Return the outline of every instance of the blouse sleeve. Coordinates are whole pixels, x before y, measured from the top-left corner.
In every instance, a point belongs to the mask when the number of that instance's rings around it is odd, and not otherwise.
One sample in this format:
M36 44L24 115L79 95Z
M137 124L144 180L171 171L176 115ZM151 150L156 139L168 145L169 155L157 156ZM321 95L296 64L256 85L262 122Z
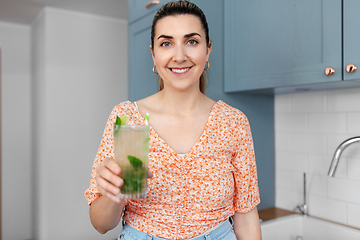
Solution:
M100 146L97 153L93 164L91 177L90 184L89 188L85 191L85 196L89 205L96 199L101 196L101 195L97 187L96 180L96 169L102 162L104 158L108 157L109 158L113 158L114 156L113 143L113 125L115 121L117 113L116 108L114 108L111 113L108 119L102 138Z
M235 184L234 201L235 212L245 213L251 210L260 203L259 189L258 188L257 171L255 159L254 149L252 137L249 123L247 118L244 114L240 114L240 115L235 122L236 126L233 128L235 132L234 137L234 143L236 143L235 149L236 149L235 155L232 163L236 170L234 173Z

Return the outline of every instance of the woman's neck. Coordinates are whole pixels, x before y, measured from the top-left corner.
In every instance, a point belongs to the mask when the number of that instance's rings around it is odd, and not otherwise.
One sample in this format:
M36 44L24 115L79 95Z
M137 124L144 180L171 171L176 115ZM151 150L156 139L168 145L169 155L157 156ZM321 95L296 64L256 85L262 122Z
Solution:
M163 90L158 93L158 100L161 104L164 110L170 113L179 114L191 114L199 108L203 107L208 99L205 95L198 90L190 92L191 91L182 92L163 89Z

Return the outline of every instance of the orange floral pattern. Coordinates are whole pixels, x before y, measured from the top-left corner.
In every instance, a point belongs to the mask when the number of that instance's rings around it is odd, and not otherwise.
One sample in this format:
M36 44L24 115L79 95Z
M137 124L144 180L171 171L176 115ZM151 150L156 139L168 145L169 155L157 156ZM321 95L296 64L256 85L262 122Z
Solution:
M183 156L176 154L154 130L150 127L150 139L149 168L155 176L147 181L149 190L146 198L138 200L127 200L123 218L129 225L138 230L152 234L160 237L178 239L194 237L212 228L236 212L246 213L259 204L260 200L254 151L249 122L242 112L228 105L222 101L218 101L212 109L206 126L202 135L188 153ZM99 150L94 161L90 185L85 194L89 205L101 195L98 190L95 182L96 168L105 157L113 157L113 124L117 115L121 116L125 114L131 115L128 124L144 124L145 120L131 102L127 101L116 106L110 115L104 132Z

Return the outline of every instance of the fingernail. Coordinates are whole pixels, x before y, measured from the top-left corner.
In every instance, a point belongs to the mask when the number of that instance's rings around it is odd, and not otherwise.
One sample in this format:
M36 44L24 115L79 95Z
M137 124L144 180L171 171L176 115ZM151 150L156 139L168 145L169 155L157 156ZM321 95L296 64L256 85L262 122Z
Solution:
M123 183L122 179L118 179L117 182L117 186L119 186L120 187Z

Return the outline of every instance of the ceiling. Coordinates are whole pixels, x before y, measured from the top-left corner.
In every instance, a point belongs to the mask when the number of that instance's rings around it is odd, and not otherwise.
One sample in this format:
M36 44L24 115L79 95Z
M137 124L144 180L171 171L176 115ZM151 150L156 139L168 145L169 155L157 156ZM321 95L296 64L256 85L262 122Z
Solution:
M0 0L0 21L22 24L30 25L35 18L45 6L53 7L62 9L75 11L109 17L114 18L123 19L127 19L127 0Z

